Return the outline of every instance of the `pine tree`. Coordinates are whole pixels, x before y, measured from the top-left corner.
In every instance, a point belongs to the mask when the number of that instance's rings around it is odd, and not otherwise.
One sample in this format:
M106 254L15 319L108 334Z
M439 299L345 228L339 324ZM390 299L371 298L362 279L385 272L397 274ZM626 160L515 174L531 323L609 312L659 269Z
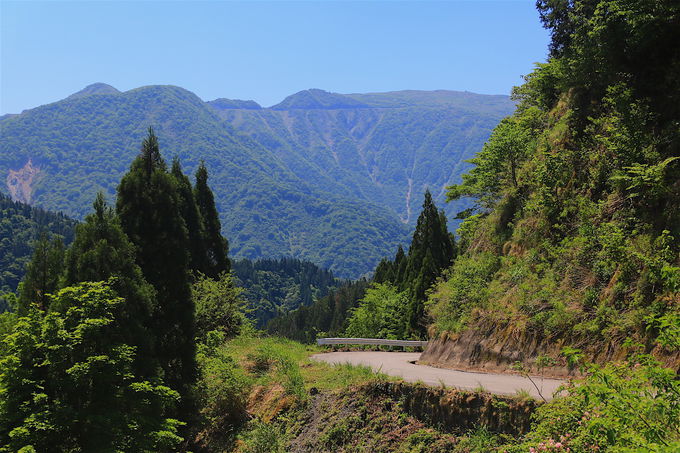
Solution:
M112 287L124 301L120 308L120 324L117 333L122 342L136 348L135 372L141 376L151 376L155 371L156 362L153 358L153 333L150 329L152 316L155 312L155 290L144 278L141 270L135 262L135 248L123 231L118 220L113 211L107 204L101 191L93 204L94 212L86 217L84 222L77 226L74 241L66 253L64 282L67 286L85 282L107 281L112 278Z
M123 177L119 186L116 208L123 230L138 250L136 258L145 278L156 289L159 311L154 321L153 330L157 339L156 354L165 372L165 382L186 397L190 386L196 377L194 307L191 299L189 269L189 242L187 228L181 213L181 204L176 179L169 174L165 163L160 154L157 138L150 127L149 134L143 142L140 155L134 160L128 173Z
M205 236L205 242L207 247L209 264L209 269L204 273L210 277L215 278L222 272L228 272L231 266L228 256L228 242L221 234L221 226L217 210L215 206L213 193L207 183L208 177L208 173L203 160L196 173L195 198L202 219Z
M41 310L46 311L49 306L49 299L48 294L54 293L59 287L59 282L63 268L64 252L63 242L58 237L50 241L47 234L43 233L35 245L32 259L27 266L25 276L19 287L19 298L17 310L19 315L24 315L32 304L36 304Z

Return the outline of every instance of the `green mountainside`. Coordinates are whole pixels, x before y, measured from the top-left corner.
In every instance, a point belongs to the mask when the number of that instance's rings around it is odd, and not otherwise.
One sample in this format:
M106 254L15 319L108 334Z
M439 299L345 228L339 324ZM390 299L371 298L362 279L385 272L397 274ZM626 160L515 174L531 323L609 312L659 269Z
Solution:
M406 92L347 96L315 90L291 96L273 109L262 109L255 102L220 99L207 103L183 88L168 86L148 86L121 93L106 84L94 84L62 101L0 118L0 174L7 175L7 186L1 189L19 200L82 219L99 189L111 198L117 183L137 149L147 127L154 126L167 159L178 156L189 173L193 173L202 159L211 170L211 182L232 257L241 258L289 256L306 260L333 271L338 277L356 277L371 271L382 257L390 255L407 237L415 221L407 201L420 199L425 187L431 187L436 199L442 200L445 185L450 184L467 166L461 161L474 155L497 122L515 107L506 96L487 96L450 92Z
M330 183L334 193L375 202L390 209L405 223L414 226L423 192L429 187L437 201L444 204L446 186L458 181L459 175L470 166L464 162L480 149L493 127L514 109L514 103L506 96L488 96L465 92L441 91L406 91L382 93L341 95L314 89L294 94L269 109L236 108L221 104L212 104L226 122L272 152L296 173L322 188ZM469 205L463 201L446 206L450 218Z
M291 258L251 260L245 259L232 261L232 269L239 285L243 290L243 296L251 311L249 315L257 326L263 326L273 317L309 305L343 283L342 281L334 277L332 272L318 267L310 262ZM76 226L78 222L62 214L48 211L15 201L0 193L0 292L15 292L26 271L26 266L31 259L35 245L43 232L49 236L61 238L65 245L69 245L73 240ZM0 313L9 307L0 299Z
M0 193L0 293L4 291L15 291L25 272L25 267L31 258L34 242L38 240L42 233L61 238L68 245L73 239L75 226L77 222L62 214L55 213L32 207L23 203L13 201L8 197ZM4 307L0 307L1 312Z
M256 327L260 328L266 325L269 320L298 308L312 305L314 301L323 297L342 283L334 277L332 272L318 267L312 263L289 258L263 259L252 261L244 259L232 262L232 268L237 281L238 285L244 289L243 296L251 310L250 317L255 320Z

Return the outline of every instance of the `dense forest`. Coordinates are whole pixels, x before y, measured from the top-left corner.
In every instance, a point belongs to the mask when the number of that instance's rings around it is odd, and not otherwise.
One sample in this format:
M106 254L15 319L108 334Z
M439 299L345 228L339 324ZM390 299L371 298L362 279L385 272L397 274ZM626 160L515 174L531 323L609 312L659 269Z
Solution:
M269 320L303 306L310 306L314 301L323 297L331 290L342 284L340 280L336 279L330 271L320 268L312 263L290 258L264 259L254 261L246 260L237 260L232 263L234 274L240 287L244 288L243 296L247 302L252 311L249 315L256 323L256 327L262 328Z
M336 279L330 271L322 269L310 262L290 258L251 260L246 259L238 260L232 263L232 269L249 308L248 316L255 321L255 326L262 327L271 319L302 306L311 305L313 301L326 295L329 290L342 284L341 280ZM66 247L72 242L78 222L61 214L54 213L19 202L0 194L0 225L2 225L1 255L0 268L4 271L0 277L0 291L8 294L17 290L19 283L25 274L35 248L39 244L49 247L50 240L58 238ZM0 312L11 308L3 297ZM47 243L40 241L42 232L46 234ZM175 174L180 177L179 167L175 167ZM185 189L188 180L182 179ZM187 218L198 218L196 214ZM193 225L195 231L198 225Z
M60 213L54 213L19 202L15 202L0 192L0 292L9 291L15 291L25 271L26 266L30 259L34 243L44 234L60 238L65 244L69 244L73 238L76 221Z

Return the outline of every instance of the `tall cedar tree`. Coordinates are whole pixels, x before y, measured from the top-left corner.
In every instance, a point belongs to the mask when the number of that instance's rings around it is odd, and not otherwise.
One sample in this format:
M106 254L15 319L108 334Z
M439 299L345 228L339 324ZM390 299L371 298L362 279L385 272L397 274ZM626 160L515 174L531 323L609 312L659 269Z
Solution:
M424 313L424 303L426 299L426 292L440 275L442 271L450 266L455 256L455 244L453 236L448 232L447 221L444 211L438 211L432 199L431 193L427 190L425 194L422 211L418 219L417 224L409 250L404 276L401 282L408 282L411 302L409 323L413 333L421 335L425 334Z
M451 265L455 256L456 250L454 238L448 231L446 217L443 211L438 211L432 199L431 193L427 190L425 194L422 212L421 211L407 256L400 245L393 262L385 259L380 262L374 274L374 283L390 283L396 286L399 290L409 292L409 305L407 313L409 331L412 336L425 336L424 303L426 299L426 292L445 269Z
M150 127L148 135L143 142L140 155L134 160L129 171L122 179L118 188L117 211L123 230L137 249L137 261L146 279L156 289L159 306L152 328L156 338L156 354L165 373L165 382L172 388L178 389L184 398L188 395L189 387L196 379L194 306L191 297L189 266L189 236L181 211L181 201L176 180L168 171L159 149L158 139Z
M53 294L59 287L59 280L62 272L64 256L64 249L63 242L58 238L50 239L46 233L42 233L35 246L32 258L26 269L26 274L19 288L18 314L22 316L26 314L30 305L35 304L43 311L48 310L49 300L48 294Z
M123 231L113 209L107 205L101 191L93 204L94 212L86 217L84 222L77 226L74 242L66 253L64 282L67 287L82 282L90 282L107 281L112 278L112 287L123 300L119 312L119 325L115 332L120 341L136 348L134 368L136 375L144 377L152 376L157 364L153 359L153 333L150 329L155 307L155 290L144 278L141 270L135 261L135 248Z
M206 233L201 215L197 206L193 188L189 179L182 171L179 159L175 157L172 163L171 174L176 179L180 203L180 210L188 231L190 259L189 266L192 271L198 271L207 275L212 274L213 269L208 258L208 254L206 238Z
M217 210L215 206L214 197L212 192L207 183L208 177L208 173L203 160L196 173L195 197L199 212L203 222L203 226L205 233L205 240L207 248L208 269L203 273L212 278L216 278L223 272L229 272L231 266L228 256L228 242L221 234L221 226Z

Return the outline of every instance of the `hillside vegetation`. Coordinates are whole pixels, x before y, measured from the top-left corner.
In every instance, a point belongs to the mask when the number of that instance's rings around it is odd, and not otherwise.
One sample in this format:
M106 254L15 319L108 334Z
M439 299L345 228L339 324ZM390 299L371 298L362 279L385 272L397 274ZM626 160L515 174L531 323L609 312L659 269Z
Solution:
M7 291L15 291L25 272L25 268L31 257L35 243L43 233L61 238L64 243L69 244L73 239L76 221L64 215L29 206L23 203L13 201L0 192L0 292Z
M106 84L95 84L64 100L0 119L0 175L12 174L7 191L24 201L82 219L99 189L110 198L149 125L154 127L168 158L178 156L190 174L196 170L202 158L212 170L211 181L225 235L230 239L232 257L249 259L288 256L313 262L343 278L356 278L372 270L379 260L404 242L415 221L415 214L409 214L427 185L438 199L443 201L445 185L454 182L467 165L462 161L475 153L501 118L512 112L514 105L507 96L488 96L451 92L406 92L364 95L349 96L314 90L317 104L307 104L305 92L294 95L272 109L263 109L251 101L218 100L206 103L189 91L174 86L148 86L121 93Z
M312 263L289 258L280 259L264 259L255 261L243 260L233 261L232 266L238 285L244 288L243 296L252 310L250 317L256 321L256 327L261 328L272 318L291 311L303 306L309 306L316 300L326 296L329 292L341 284L340 280L336 279L330 271L318 267Z
M680 9L675 2L624 2L607 0L576 2L538 1L542 20L552 34L550 61L539 65L513 93L519 105L515 114L499 123L481 152L471 162L475 167L463 176L463 183L449 188L449 198L472 197L476 203L459 230L462 254L432 292L428 306L432 336L456 338L458 333L479 329L513 350L525 351L528 357L543 352L559 352L560 345L583 348L600 362L620 357L627 339L633 339L677 367L677 355L670 355L654 343L661 318L677 324L680 311L680 62Z

